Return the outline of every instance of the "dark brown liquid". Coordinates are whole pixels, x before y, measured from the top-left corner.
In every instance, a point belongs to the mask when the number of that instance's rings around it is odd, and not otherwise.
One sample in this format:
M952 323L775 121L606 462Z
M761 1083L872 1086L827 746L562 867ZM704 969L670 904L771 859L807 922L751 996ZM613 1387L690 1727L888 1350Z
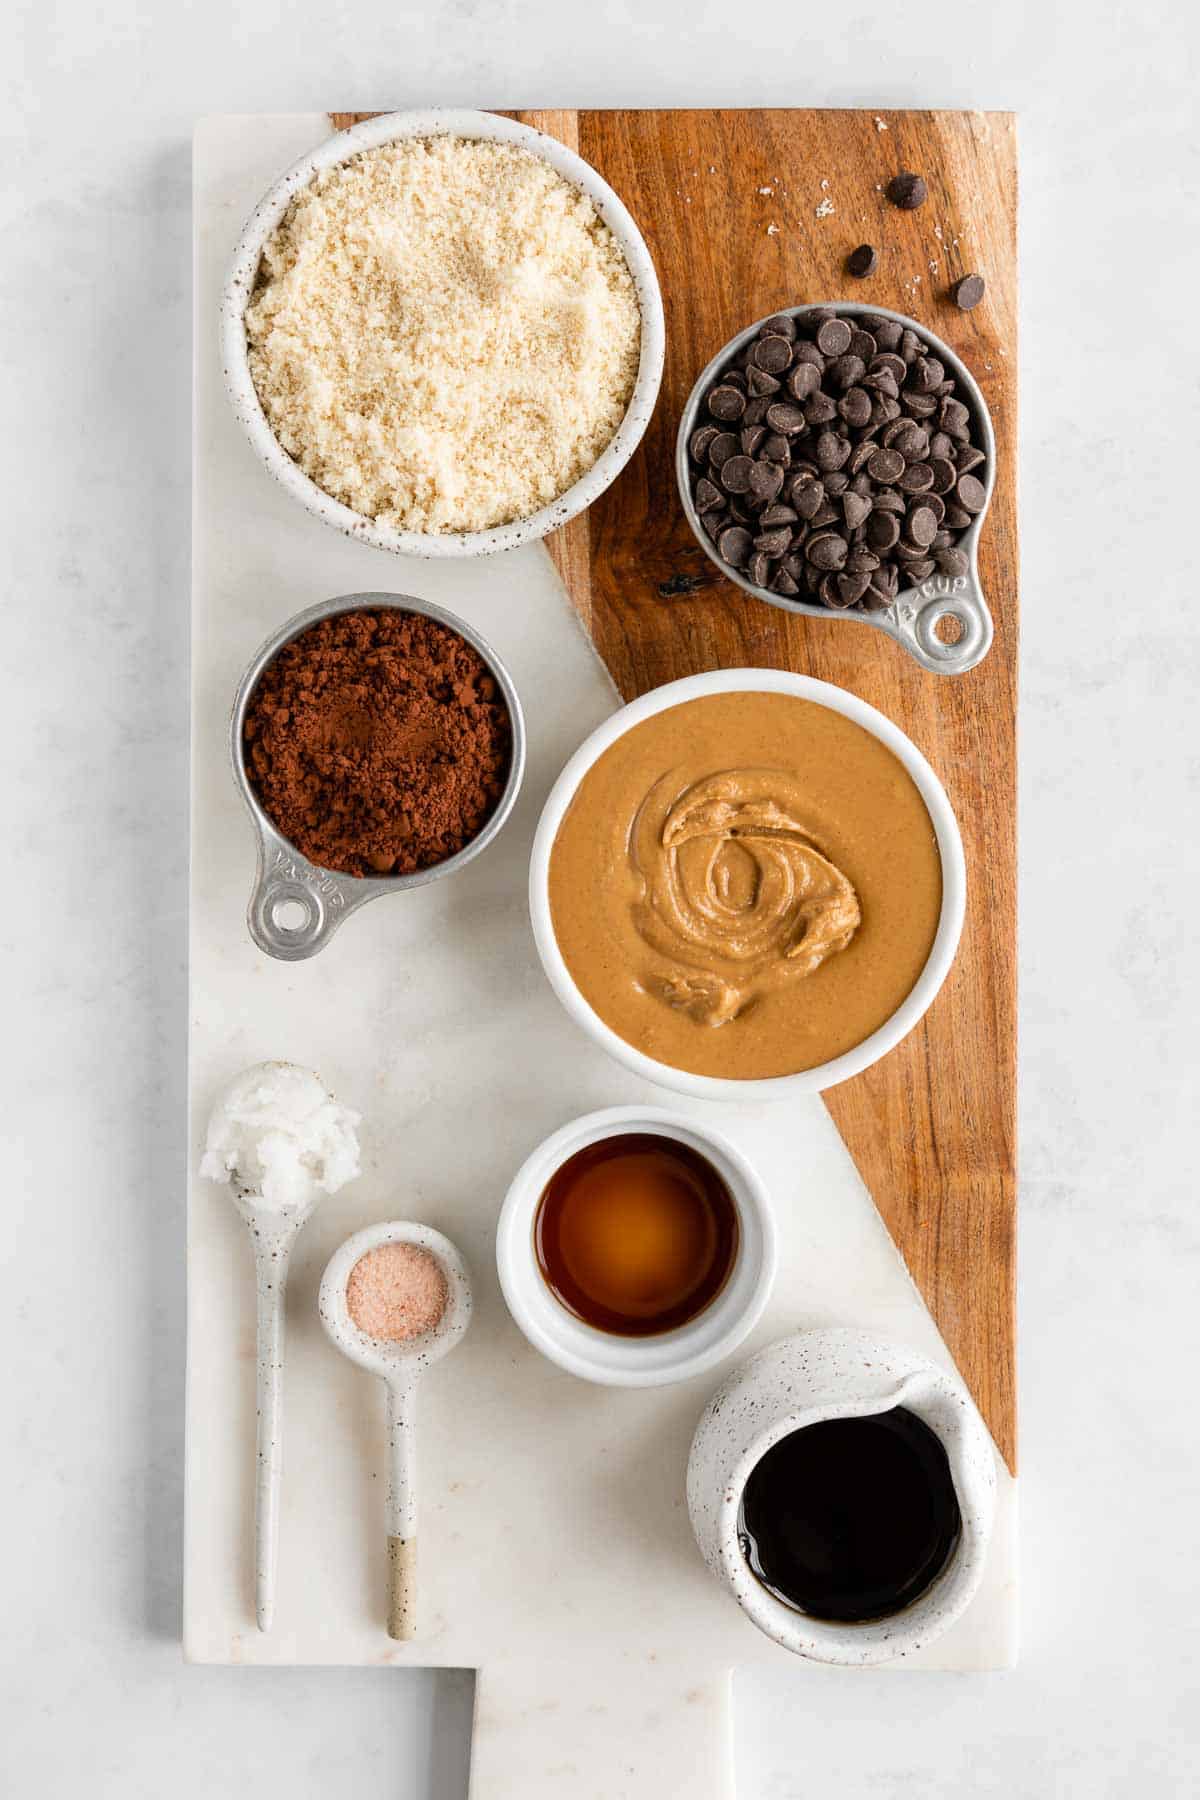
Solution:
M858 1623L894 1614L918 1598L942 1571L959 1541L961 1516L946 1453L936 1434L906 1408L895 1408L881 1414L822 1422L791 1433L768 1451L753 1468L743 1494L739 1524L743 1554L756 1577L782 1602L817 1619Z
M729 1190L711 1164L693 1148L669 1138L650 1134L621 1134L587 1146L560 1166L541 1197L535 1221L535 1249L542 1276L561 1303L588 1325L617 1335L647 1336L678 1328L702 1312L722 1290L735 1260L738 1243L738 1216Z

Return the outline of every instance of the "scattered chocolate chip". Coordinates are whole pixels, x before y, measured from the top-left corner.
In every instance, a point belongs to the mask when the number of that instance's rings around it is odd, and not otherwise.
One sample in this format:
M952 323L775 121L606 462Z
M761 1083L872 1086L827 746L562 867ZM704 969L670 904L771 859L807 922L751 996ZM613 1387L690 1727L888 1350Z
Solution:
M878 261L877 254L873 246L868 243L862 243L847 258L847 272L855 278L862 279L874 274Z
M928 191L926 183L920 175L908 172L896 174L887 184L886 193L888 199L893 205L902 210L915 210L927 200Z
M982 277L976 274L968 274L958 279L950 289L950 296L953 302L960 310L967 311L976 307L985 295L985 283Z

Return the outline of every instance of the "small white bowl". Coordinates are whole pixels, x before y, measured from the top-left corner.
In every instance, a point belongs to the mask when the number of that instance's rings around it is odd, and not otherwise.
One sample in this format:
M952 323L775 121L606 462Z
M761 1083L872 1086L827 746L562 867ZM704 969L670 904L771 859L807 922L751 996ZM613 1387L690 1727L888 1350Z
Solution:
M593 503L631 458L652 417L662 375L666 337L661 293L655 268L639 229L620 199L588 163L556 140L518 122L482 111L430 109L381 115L338 133L292 166L261 199L239 239L221 297L220 327L223 370L234 411L266 470L311 513L354 539L397 553L428 558L475 557L505 550L548 536ZM262 410L248 364L244 316L256 280L263 249L293 199L320 172L385 143L434 135L513 143L539 157L587 195L621 247L633 278L641 316L641 351L634 389L621 424L595 464L557 499L529 517L481 532L435 534L396 530L345 506L312 481L281 447Z
M670 682L624 707L597 728L570 759L550 792L540 819L531 854L529 900L533 934L542 965L563 1007L611 1057L641 1077L694 1098L748 1102L789 1099L827 1089L864 1071L895 1047L921 1020L947 976L957 949L965 913L966 869L960 834L948 797L929 763L907 736L884 715L864 701L829 683L784 671L764 669L727 669ZM942 908L934 943L917 983L889 1020L857 1046L833 1060L801 1072L768 1078L732 1079L693 1074L651 1058L624 1040L598 1016L576 986L556 941L549 899L549 865L559 826L584 775L611 744L645 719L694 699L730 692L776 692L812 701L849 718L883 742L897 757L918 788L934 827L942 864Z
M600 1110L576 1119L544 1141L525 1162L511 1184L502 1209L497 1232L497 1265L502 1291L513 1318L531 1345L570 1374L603 1385L637 1388L673 1383L704 1372L737 1349L762 1315L773 1283L776 1264L775 1229L767 1194L753 1168L722 1135L660 1108L631 1106ZM723 1289L700 1315L675 1330L641 1338L621 1337L588 1326L557 1301L540 1272L533 1238L539 1200L557 1169L578 1151L600 1140L630 1132L666 1137L690 1147L712 1164L725 1183L738 1211L739 1241L734 1265Z

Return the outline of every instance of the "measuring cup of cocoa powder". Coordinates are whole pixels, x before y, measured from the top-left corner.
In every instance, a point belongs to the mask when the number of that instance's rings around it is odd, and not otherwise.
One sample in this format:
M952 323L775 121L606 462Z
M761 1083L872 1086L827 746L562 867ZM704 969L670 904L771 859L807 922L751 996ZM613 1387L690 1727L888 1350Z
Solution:
M298 613L266 641L245 671L233 705L230 744L234 775L256 831L259 864L246 919L257 947L281 960L300 961L321 950L347 916L369 901L427 884L466 865L496 837L515 805L524 772L526 731L513 679L491 646L460 617L413 596L369 592L338 597Z

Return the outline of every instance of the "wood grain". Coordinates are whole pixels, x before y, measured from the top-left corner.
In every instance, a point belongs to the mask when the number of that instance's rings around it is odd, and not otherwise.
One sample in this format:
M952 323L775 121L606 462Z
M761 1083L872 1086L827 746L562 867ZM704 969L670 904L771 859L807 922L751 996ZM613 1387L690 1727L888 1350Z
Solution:
M619 193L640 225L661 275L668 349L662 395L644 444L612 489L549 546L599 651L627 699L686 674L726 666L788 667L841 685L879 707L917 742L945 783L962 829L970 881L966 926L955 968L922 1025L877 1067L825 1095L827 1106L1010 1467L1016 1467L1015 1317L1016 715L1018 592L1016 493L1016 136L1011 114L887 113L884 131L868 111L529 112L517 115L576 147ZM970 364L991 407L998 445L997 485L981 544L981 575L996 624L995 646L981 667L955 679L926 674L884 635L848 620L795 617L750 599L722 580L691 538L673 484L673 439L682 406L698 371L740 327L780 306L842 297L889 306L927 323ZM891 209L882 188L902 168L924 174L930 199L914 214ZM988 295L972 314L959 314L946 295L952 280L972 270L985 274ZM880 252L876 275L859 283L844 275L846 254L865 239ZM332 114L338 126L361 115Z

